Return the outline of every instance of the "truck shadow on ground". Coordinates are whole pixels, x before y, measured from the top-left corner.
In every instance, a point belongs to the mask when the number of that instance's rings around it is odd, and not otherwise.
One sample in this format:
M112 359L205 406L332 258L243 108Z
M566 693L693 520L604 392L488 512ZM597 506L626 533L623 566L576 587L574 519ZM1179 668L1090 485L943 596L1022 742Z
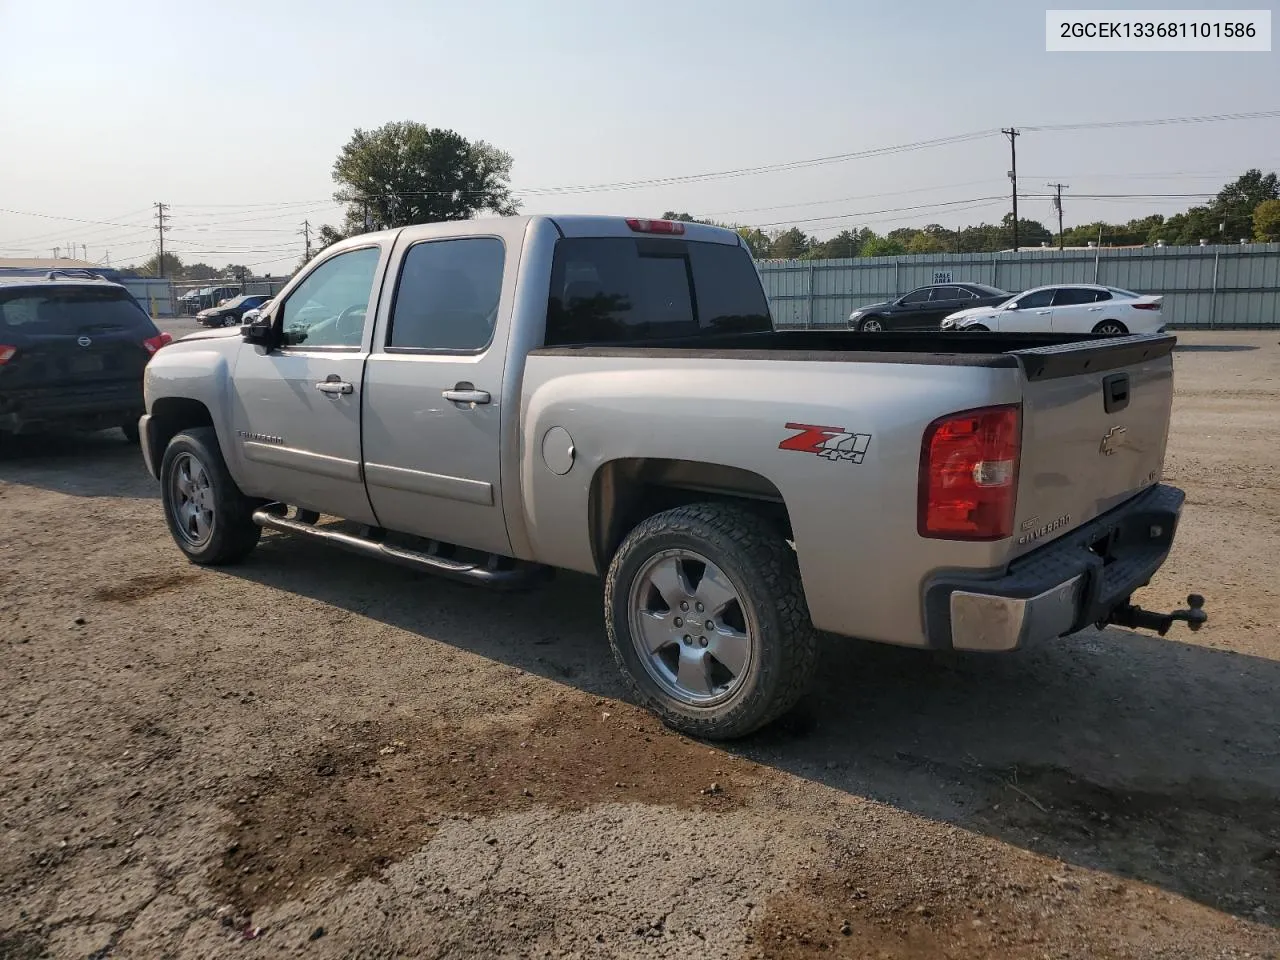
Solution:
M121 496L152 499L159 497L159 486L146 472L139 445L125 441L118 429L92 433L68 434L35 434L0 437L0 482L43 489L75 496L101 497Z
M826 645L820 683L809 701L783 721L745 741L723 747L727 752L845 793L861 796L1070 862L1161 887L1254 921L1280 926L1280 712L1275 708L1280 662L1117 630L1107 629L1006 656L943 655L832 638ZM621 695L603 628L599 582L567 574L539 591L501 596L272 535L246 565L227 572L282 591L308 597L599 696Z

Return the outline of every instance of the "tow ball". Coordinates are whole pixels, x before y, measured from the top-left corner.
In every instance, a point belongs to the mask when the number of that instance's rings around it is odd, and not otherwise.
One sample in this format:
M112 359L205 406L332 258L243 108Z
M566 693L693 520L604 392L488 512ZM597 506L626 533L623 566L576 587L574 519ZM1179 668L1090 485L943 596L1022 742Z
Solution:
M1203 609L1204 597L1198 594L1192 594L1187 597L1188 608L1165 613L1144 610L1139 606L1126 602L1115 608L1102 625L1111 624L1131 628L1153 630L1163 637L1176 621L1184 621L1193 632L1198 631L1209 617Z

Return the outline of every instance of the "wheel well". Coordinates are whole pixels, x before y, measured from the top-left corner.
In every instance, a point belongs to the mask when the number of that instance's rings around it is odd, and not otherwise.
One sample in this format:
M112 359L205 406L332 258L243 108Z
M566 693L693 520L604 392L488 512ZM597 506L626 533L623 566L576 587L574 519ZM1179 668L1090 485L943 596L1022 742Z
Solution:
M744 469L694 461L645 458L630 458L611 461L601 466L593 478L590 496L589 517L593 556L598 571L603 574L626 535L644 519L674 507L701 502L730 502L746 506L773 522L788 539L792 537L791 521L781 493L767 478Z
M151 459L158 469L168 443L178 432L195 427L213 426L213 420L209 410L202 402L188 398L174 398L160 398L153 403L151 412L150 449Z

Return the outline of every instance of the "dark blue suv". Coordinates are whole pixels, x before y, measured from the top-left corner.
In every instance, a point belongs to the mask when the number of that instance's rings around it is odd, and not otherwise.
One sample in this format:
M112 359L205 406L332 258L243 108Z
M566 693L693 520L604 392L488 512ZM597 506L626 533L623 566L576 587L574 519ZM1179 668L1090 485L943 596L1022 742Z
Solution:
M139 418L144 411L143 372L150 357L172 339L160 331L125 287L109 281L50 273L45 277L0 277L0 434L55 429L104 429L119 426L129 440L137 442Z

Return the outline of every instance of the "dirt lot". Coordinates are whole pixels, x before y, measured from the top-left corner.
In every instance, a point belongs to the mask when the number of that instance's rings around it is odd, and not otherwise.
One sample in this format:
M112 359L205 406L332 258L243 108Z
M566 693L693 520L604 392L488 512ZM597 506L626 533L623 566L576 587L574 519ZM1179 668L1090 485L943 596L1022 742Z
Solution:
M1278 623L1280 355L1276 334L1184 334L1167 476L1190 493L1176 552L1142 602L1167 609L1194 587L1208 596L1211 622L1199 635L1178 628L1167 640L1110 629L1003 658L941 656L833 640L813 700L777 727L729 750L684 740L621 701L602 628L598 583L569 575L537 594L499 597L272 535L242 568L213 572L185 564L163 528L156 486L118 434L3 444L0 465L0 957L460 957L883 958L1280 957L1280 650Z

